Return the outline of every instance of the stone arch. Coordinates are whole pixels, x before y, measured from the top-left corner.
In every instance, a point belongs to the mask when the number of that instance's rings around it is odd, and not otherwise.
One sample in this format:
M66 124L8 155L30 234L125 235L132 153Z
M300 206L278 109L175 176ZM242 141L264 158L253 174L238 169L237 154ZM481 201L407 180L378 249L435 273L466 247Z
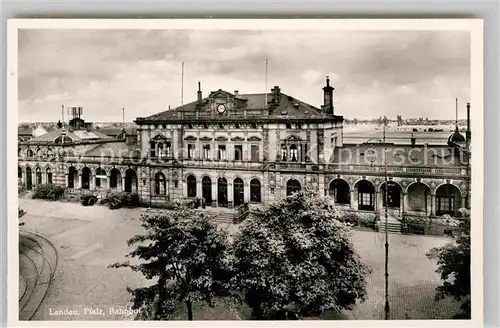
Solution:
M120 170L115 167L114 167L110 169L109 174L109 188L112 189L119 189L121 188L122 180L122 174Z
M79 173L78 169L74 166L69 166L67 169L67 184L68 188L76 188L77 184L77 181Z
M419 181L415 181L408 184L406 188L407 200L406 211L424 213L427 215L430 211L431 197L432 192L430 186L423 182Z
M130 168L129 168L125 170L125 175L124 173L125 178L125 182L124 191L127 192L137 192L138 186L138 178L137 173L134 169Z
M207 205L211 205L212 203L212 187L213 181L211 177L207 174L203 174L202 179L201 177L202 187L202 197L204 198Z
M376 189L375 184L371 181L366 179L362 179L357 181L354 185L355 194L356 194L358 202L358 210L362 210L373 211L375 210L375 204L376 192L375 194Z
M250 201L253 202L259 202L259 204L262 200L262 184L259 178L253 178L249 180L250 188Z
M286 195L289 196L296 192L300 191L302 188L302 186L299 180L294 178L290 178L286 183Z
M334 199L336 204L350 204L351 188L349 184L345 179L341 178L334 178L329 182L327 187L328 191L328 195Z
M462 193L459 187L454 184L450 183L440 184L436 189L435 197L436 201L436 215L442 215L447 214L455 216L458 216L458 211L462 206Z
M244 198L245 192L245 184L243 179L238 176L237 176L232 180L233 188L233 202L234 206L239 206L243 204L244 202L245 196Z
M187 197L193 197L191 198L197 197L197 184L198 180L196 176L193 174L189 174L185 179L186 183L187 193Z
M388 187L387 188L387 197L386 192L385 181L381 183L378 189L381 193L382 201L382 206L386 207L386 198L387 200L387 206L393 208L400 208L402 203L403 187L397 182L392 180L388 180L387 183Z

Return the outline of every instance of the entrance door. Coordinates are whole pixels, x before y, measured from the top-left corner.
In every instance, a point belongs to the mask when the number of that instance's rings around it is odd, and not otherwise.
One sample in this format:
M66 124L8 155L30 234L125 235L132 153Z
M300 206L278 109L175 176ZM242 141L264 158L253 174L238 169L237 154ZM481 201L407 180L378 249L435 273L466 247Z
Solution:
M30 167L27 167L26 170L26 186L27 190L31 190L32 188L32 172Z
M207 205L211 205L212 201L212 182L210 178L211 177L205 176L202 180L202 197L204 198Z
M219 178L218 181L218 205L223 207L227 207L228 205L227 186L227 180L224 178Z
M238 178L236 178L233 182L234 201L234 205L237 206L239 206L243 204L244 202L244 184L242 179Z

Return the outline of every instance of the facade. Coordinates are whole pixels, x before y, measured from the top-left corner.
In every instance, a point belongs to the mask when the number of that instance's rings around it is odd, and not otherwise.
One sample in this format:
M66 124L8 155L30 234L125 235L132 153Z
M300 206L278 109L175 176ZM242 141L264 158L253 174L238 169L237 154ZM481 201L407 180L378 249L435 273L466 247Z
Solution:
M317 108L283 93L277 85L268 94L243 94L218 90L203 98L200 84L196 101L147 117L136 118L136 137L125 133L111 137L78 122L82 119L77 118L61 129L19 144L19 161L18 174L20 188L30 189L38 183L52 183L66 186L69 194L92 193L102 195L111 190L137 192L144 206L161 206L169 200L184 198L204 198L208 206L236 208L244 204L262 204L284 197L308 185L333 198L344 209L379 213L386 202L392 213L428 216L447 214L455 215L460 207L469 207L470 189L470 128L465 137L457 131L441 145L418 144L417 140L412 139L411 145L399 145L377 140L368 140L361 145L343 144L343 117L335 114L332 86L327 78L323 93L323 106Z

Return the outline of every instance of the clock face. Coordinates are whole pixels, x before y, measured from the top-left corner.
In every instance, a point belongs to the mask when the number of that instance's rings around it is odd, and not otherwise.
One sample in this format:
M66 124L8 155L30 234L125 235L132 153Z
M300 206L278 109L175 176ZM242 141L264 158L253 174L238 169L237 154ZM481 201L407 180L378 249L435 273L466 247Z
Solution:
M220 113L224 113L226 109L225 105L221 104L220 103L217 107L217 111Z

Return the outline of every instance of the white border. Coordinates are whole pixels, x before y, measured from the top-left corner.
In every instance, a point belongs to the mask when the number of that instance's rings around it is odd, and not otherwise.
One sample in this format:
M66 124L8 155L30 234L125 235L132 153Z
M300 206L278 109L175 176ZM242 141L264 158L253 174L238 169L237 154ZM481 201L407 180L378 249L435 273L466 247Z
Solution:
M198 327L210 325L221 327L268 325L277 326L294 324L298 326L334 326L357 327L363 326L376 327L419 327L423 326L478 327L483 326L483 196L484 189L483 166L484 157L483 142L483 21L479 19L297 19L97 19L13 19L8 21L7 39L8 43L7 52L7 105L7 154L12 156L7 156L8 254L8 325L15 327L55 327L136 327L183 326ZM472 223L471 228L472 237L471 276L475 278L471 282L472 320L385 320L319 321L270 322L244 321L198 321L188 322L174 321L170 322L100 321L66 321L62 322L50 321L27 322L18 320L18 229L17 210L18 206L16 169L17 163L16 150L17 144L18 100L18 77L17 73L18 47L17 29L179 29L216 30L221 29L244 30L334 30L338 31L367 30L430 30L435 31L462 30L471 32L471 63L472 147L473 153L471 166L472 172L471 193Z

